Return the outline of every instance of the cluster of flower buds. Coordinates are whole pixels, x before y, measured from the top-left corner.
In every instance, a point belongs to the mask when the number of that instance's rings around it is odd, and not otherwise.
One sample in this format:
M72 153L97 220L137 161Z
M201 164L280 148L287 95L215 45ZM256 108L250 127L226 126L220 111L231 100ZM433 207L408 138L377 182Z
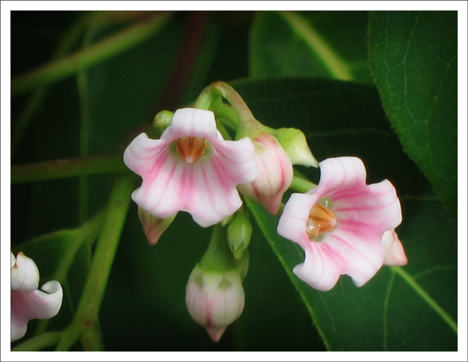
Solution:
M142 177L142 185L131 194L139 209L139 216L150 244L155 244L180 210L190 213L194 221L203 227L215 226L208 250L189 278L186 290L186 305L193 319L205 327L213 340L218 341L228 325L241 315L245 303L242 282L248 270L248 247L253 230L242 202L244 196L261 204L273 215L279 214L284 194L290 187L293 180L293 164L320 167L321 175L319 184L304 194L292 194L280 217L277 231L281 236L298 244L305 251L305 261L294 268L294 273L302 280L314 288L324 291L331 290L342 274L349 275L357 286L361 286L371 279L383 265L404 265L408 261L395 229L401 222L401 208L394 186L387 180L371 185L366 185L366 170L361 160L354 157L342 157L324 160L319 165L308 146L304 134L299 130L290 128L272 129L262 124L255 118L238 93L225 83L216 82L202 92L192 108L179 109L174 113L164 111L155 116L154 126L162 131L159 139L150 139L144 132L136 137L125 150L124 161L128 168ZM235 134L232 138L223 125L230 126Z

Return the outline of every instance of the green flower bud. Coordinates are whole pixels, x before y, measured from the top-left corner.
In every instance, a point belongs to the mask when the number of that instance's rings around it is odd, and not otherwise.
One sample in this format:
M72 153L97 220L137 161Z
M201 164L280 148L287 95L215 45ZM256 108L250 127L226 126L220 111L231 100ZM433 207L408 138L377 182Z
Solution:
M168 127L171 123L173 115L173 112L168 111L164 110L157 113L153 120L153 127L157 130L161 132Z
M307 144L307 142L304 133L298 129L290 128L283 128L279 129L270 130L278 140L293 164L298 164L308 166L318 167L318 163Z
M227 238L228 244L233 254L235 259L238 260L242 257L243 253L247 248L249 244L252 234L252 226L250 222L246 216L242 213L238 213L234 218L227 228Z

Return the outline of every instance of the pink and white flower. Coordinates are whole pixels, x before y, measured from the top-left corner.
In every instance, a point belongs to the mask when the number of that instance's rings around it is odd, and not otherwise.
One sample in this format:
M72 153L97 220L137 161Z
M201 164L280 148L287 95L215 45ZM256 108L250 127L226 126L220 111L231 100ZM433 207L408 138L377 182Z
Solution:
M186 289L186 305L190 315L194 320L205 328L214 342L218 342L228 326L240 317L244 308L245 298L241 277L237 271L227 271L221 272L210 270L205 270L197 265L193 270L189 278Z
M26 334L28 321L32 319L47 319L56 315L61 307L63 293L60 283L56 281L49 281L42 286L42 291L37 289L39 282L39 273L36 265L33 260L27 257L21 252L19 252L16 259L11 252L11 342L15 341L21 338Z
M243 203L235 186L253 181L258 175L254 157L254 149L250 139L244 138L237 141L224 140L217 128L213 112L199 109L186 108L175 111L171 124L162 134L160 139L150 139L143 132L133 140L124 152L124 162L133 171L143 178L142 186L133 192L132 197L139 207L159 218L168 218L180 211L187 211L200 226L207 227L217 223L236 212Z
M255 180L248 184L239 185L239 191L246 196L260 203L272 214L278 214L284 192L288 189L291 184L293 177L293 171L292 162L276 138L271 133L263 132L253 139L258 170L258 176Z
M370 280L385 263L390 263L396 261L403 262L404 251L398 238L394 238L392 232L402 221L400 203L394 187L388 180L375 184L366 185L366 170L361 160L354 157L341 157L324 160L320 164L321 176L319 185L305 194L293 194L286 204L278 225L278 234L299 244L305 252L305 262L294 267L293 272L302 280L314 288L323 291L331 290L341 275L345 274L351 277L356 286L360 287ZM391 244L396 252L389 252L397 258L393 261L388 252Z

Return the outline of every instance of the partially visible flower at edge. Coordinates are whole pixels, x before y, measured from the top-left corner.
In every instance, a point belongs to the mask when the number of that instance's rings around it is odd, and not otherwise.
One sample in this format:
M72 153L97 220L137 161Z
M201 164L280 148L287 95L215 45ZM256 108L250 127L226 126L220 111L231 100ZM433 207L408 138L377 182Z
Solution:
M318 186L304 194L293 194L286 204L278 225L278 234L299 244L305 252L305 262L294 267L293 272L302 280L314 288L323 291L332 289L341 275L345 274L351 277L356 286L360 287L369 281L386 262L390 263L394 262L387 252L384 243L399 251L391 255L399 254L397 261L402 264L404 251L398 247L399 240L390 233L402 222L401 207L394 186L387 180L371 185L366 185L366 170L361 160L354 157L339 157L325 160L320 163L321 177Z
M194 108L182 108L174 113L170 126L166 128L158 140L150 139L143 132L133 140L124 152L124 163L133 171L143 178L142 186L133 192L132 197L139 207L157 217L163 219L173 216L179 211L189 212L197 223L203 227L214 225L238 210L243 203L235 186L253 181L258 175L254 157L254 149L251 140L246 138L235 141L224 140L217 128L213 112Z
M62 302L63 294L61 286L58 281L49 281L42 286L42 291L37 289L39 282L39 272L36 265L33 260L27 257L21 252L17 254L17 259L11 252L11 342L15 341L21 338L26 334L28 321L32 319L47 319L55 316L60 309Z

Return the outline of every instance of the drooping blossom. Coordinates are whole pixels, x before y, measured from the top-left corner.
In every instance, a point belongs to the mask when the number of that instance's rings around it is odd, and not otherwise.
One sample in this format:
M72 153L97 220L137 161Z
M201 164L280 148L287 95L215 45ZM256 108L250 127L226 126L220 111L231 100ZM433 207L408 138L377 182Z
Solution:
M253 181L258 176L254 156L254 149L250 139L244 138L237 141L225 141L217 129L213 112L199 109L186 108L175 111L170 126L166 128L159 139L150 139L144 132L136 137L124 151L124 162L133 171L143 178L142 186L133 192L132 197L139 207L157 217L164 219L172 216L179 211L187 211L200 226L207 227L217 223L234 213L241 206L242 202L236 188L237 185Z
M255 180L248 184L239 185L239 191L248 197L260 203L272 214L278 214L284 192L288 189L291 184L293 177L293 170L292 163L285 151L281 146L275 136L269 133L265 132L252 139L255 147L255 156L258 169L258 176Z
M47 319L56 315L61 307L63 293L60 283L56 281L49 281L42 286L42 290L38 290L39 278L39 273L36 265L33 260L27 257L21 252L19 252L16 259L11 252L11 342L15 341L21 338L26 334L28 321L32 319Z
M186 289L186 305L190 315L194 320L205 328L213 341L218 342L228 326L239 318L243 310L245 297L240 274L235 271L227 271L221 272L210 270L205 270L196 265L189 278Z
M299 244L305 252L305 261L294 268L293 272L302 280L314 288L323 291L331 290L341 275L345 274L351 277L356 286L362 286L372 278L382 266L386 260L387 251L383 241L383 236L389 237L393 235L384 233L394 230L402 221L400 203L394 186L387 180L374 184L366 185L366 170L361 160L354 157L341 157L324 160L320 163L321 177L318 186L304 194L293 194L286 204L278 225L278 234ZM399 243L392 238L384 243ZM397 259L402 260L401 254Z

